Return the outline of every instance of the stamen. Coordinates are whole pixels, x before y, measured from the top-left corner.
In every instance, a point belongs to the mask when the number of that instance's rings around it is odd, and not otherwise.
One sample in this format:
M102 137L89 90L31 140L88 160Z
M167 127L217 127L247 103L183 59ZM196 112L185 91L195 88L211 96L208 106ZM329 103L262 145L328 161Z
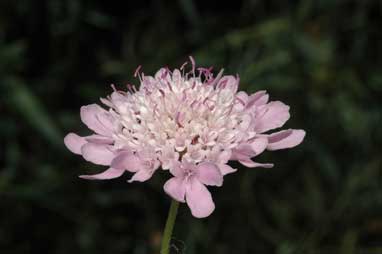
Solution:
M190 62L191 60L192 68L193 73L195 70L195 64L196 66L194 58L191 56L189 56Z
M168 66L165 66L165 68L169 74L173 74L172 73Z
M223 81L218 84L217 88L223 88L224 89L227 84L228 80L226 79L223 80Z
M194 100L190 105L191 108L194 109L195 104L196 106L197 100Z
M182 97L182 102L184 102L185 101L187 97L187 93L185 89L182 94L183 94Z
M137 75L140 81L141 84L143 80L143 79L141 74L139 72L142 66L140 64L135 71L134 76L135 77L137 77ZM142 73L143 75L143 72Z
M139 74L139 72L142 67L140 64L136 69L134 73L134 77L137 77Z
M212 81L210 85L213 86L215 86L221 78L223 74L224 70L225 69L221 69L219 73L217 75Z
M194 79L193 82L192 89L194 89L196 85L196 81Z
M166 83L170 91L173 92L173 90L170 82L168 80Z
M182 114L178 111L175 117L175 120L178 126L183 128L184 127L181 123L180 121L182 120L180 118L184 115L180 115Z
M132 89L132 85L128 83L126 84L128 85L126 85L128 89L131 93L134 93L134 90Z
M180 70L183 70L186 65L188 64L187 60L186 62L184 62L180 68Z
M161 77L161 79L165 79L165 78L169 72L169 68L167 67L165 67L165 69L162 74Z
M151 93L146 86L142 88L145 90L146 95L150 95Z

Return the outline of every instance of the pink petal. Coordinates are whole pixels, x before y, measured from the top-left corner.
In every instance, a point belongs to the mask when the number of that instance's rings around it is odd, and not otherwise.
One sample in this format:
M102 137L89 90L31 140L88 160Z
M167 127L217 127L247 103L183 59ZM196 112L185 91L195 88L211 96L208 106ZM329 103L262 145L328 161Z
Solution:
M239 101L245 103L243 104L247 104L248 99L248 95L247 93L243 91L239 91L236 95L236 97Z
M111 95L110 97L112 102L114 102L116 100L121 101L126 100L126 98L123 93L116 91L114 91Z
M186 138L182 136L177 136L175 139L175 147L176 151L180 152L184 150L186 147Z
M159 160L155 159L151 161L151 168L149 169L153 170L157 170L159 168L161 164Z
M202 218L207 217L214 211L215 207L212 197L210 193L206 187L196 179L192 178L186 187L186 201L190 209L193 216L197 218Z
M173 82L176 84L178 84L180 81L182 77L182 75L178 69L174 69L176 70L173 70L172 77Z
M202 162L196 167L197 175L197 179L202 183L206 185L215 186L222 186L223 182L223 176L219 169L214 163L206 162Z
M231 75L225 75L227 76L223 76L219 81L217 85L217 88L228 89L232 90L233 93L236 93L238 86L239 80L233 76Z
M160 159L162 168L166 170L171 168L175 166L174 165L175 161L178 161L179 157L179 155L178 153L174 151L174 148L170 146L165 146L167 147L162 148Z
M135 181L142 182L146 181L151 178L155 170L148 170L144 169L136 172L133 176L128 182L130 183Z
M252 108L250 107L257 106L255 107L266 104L268 102L269 96L265 90L261 90L263 91L259 91L249 96L248 103L246 106L248 108Z
M259 167L268 168L272 168L274 165L271 163L258 163L253 161L249 158L246 159L240 160L239 161L240 163L245 166L250 168Z
M84 145L83 145L81 149L82 154L85 160L89 161L95 164L102 165L110 165L114 157L114 153L110 150L111 146L107 145L97 144L92 143L88 143Z
M121 176L124 172L124 170L114 169L115 168L110 168L105 171L101 173L93 175L82 175L78 177L89 180L104 180L116 178Z
M111 138L95 134L96 135L92 135L85 137L86 141L91 142L89 143L106 144L112 144L114 142Z
M122 152L112 160L111 165L114 168L118 169L122 169L127 170L131 172L136 172L142 169L142 163L140 159L135 155L131 152Z
M219 153L217 157L217 162L223 164L227 163L229 160L232 154L232 151L230 150L224 150L220 152Z
M260 137L255 139L249 143L244 143L240 144L237 148L233 149L232 152L230 160L245 160L258 155L262 153L267 147L268 142L267 138L263 137Z
M226 164L219 164L219 168L221 173L222 173L223 176L227 174L233 173L237 171L237 169L235 169L230 166Z
M166 182L164 186L164 189L167 194L174 199L180 202L185 202L185 196L186 186L183 178L173 177Z
M287 129L289 130L284 130L279 132L273 133L268 136L268 139L269 143L267 147L268 150L276 150L290 148L294 147L300 144L303 140L305 136L305 131L303 130L299 130Z
M252 115L248 114L244 114L241 118L241 122L242 121L239 125L241 130L245 130L244 131L248 129L252 124L253 123L253 119Z
M158 156L157 155L154 148L150 146L146 146L144 149L137 152L137 156L143 161L147 161L157 159Z
M174 167L174 165L176 162L176 160L167 160L165 161L161 161L161 168L164 170L168 170Z
M278 101L274 101L260 107L256 115L255 123L255 131L259 133L262 133L272 129L278 128L282 126L288 120L290 116L289 111L289 106L288 106L283 103Z
M252 149L254 153L254 156L256 156L262 153L267 147L268 143L268 139L266 138L261 137L259 138L254 139L252 143L250 144Z
M152 76L143 76L142 78L142 82L139 90L142 91L144 91L146 89L151 90L154 85L155 85L156 81Z
M101 125L106 129L108 135L109 134L110 136L110 132L113 130L114 126L114 118L110 112L105 111L101 113L97 116L97 117Z
M242 143L244 144L241 144L236 148L232 150L231 156L230 160L240 160L244 158L252 157L254 153L251 145L246 143Z
M109 113L98 105L96 104L90 104L92 105L82 106L80 111L81 119L86 126L87 124L87 127L95 132L104 136L111 136L111 127L112 125Z
M68 149L72 152L76 154L81 154L81 147L87 143L86 139L77 135L78 134L72 133L70 133L64 137L64 143Z
M171 81L170 73L169 73L168 69L164 68L160 68L162 69L159 69L155 75L155 79L158 80L162 80Z
M178 161L174 161L169 170L170 170L170 172L173 176L181 178L183 177L185 173L184 170L184 162L183 164Z
M126 97L120 92L116 92L118 91L114 92L113 92L110 97L110 100L113 105L113 109L114 108L119 112L123 111L124 113L126 108L125 101L126 103Z

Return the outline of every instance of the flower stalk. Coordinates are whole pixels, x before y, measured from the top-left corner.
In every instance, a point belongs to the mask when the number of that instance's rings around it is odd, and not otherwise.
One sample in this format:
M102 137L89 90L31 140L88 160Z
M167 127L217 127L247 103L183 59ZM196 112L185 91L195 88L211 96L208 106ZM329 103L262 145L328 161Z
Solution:
M161 248L160 254L169 254L170 252L170 244L175 223L177 215L178 208L179 206L179 202L175 200L172 200L167 219L162 239Z

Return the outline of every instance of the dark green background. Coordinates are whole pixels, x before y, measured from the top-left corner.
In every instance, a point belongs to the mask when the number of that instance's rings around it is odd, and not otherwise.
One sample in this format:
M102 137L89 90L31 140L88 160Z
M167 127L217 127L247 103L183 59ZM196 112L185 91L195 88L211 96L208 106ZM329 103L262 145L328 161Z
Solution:
M226 73L240 73L241 89L250 92L265 88L274 100L280 100L291 105L291 119L285 127L306 129L307 135L303 144L294 149L262 154L257 161L276 163L273 169L240 169L238 173L226 176L223 188L211 188L217 208L210 218L201 220L193 218L185 206L181 207L176 227L173 253L201 254L264 253L290 254L296 253L382 254L382 157L381 153L382 137L382 3L376 0L234 1L172 1L0 0L0 254L47 253L116 253L133 254L156 253L170 201L161 189L168 172L157 173L150 182L127 184L128 175L116 180L99 182L81 180L76 175L101 171L104 167L95 166L70 153L63 145L63 136L71 130L84 135L89 133L80 121L79 110L81 105L98 102L98 98L111 92L110 82L122 88L127 82L138 83L132 76L136 67L141 64L145 73L152 74L162 66L179 67L191 54L201 66L225 67Z

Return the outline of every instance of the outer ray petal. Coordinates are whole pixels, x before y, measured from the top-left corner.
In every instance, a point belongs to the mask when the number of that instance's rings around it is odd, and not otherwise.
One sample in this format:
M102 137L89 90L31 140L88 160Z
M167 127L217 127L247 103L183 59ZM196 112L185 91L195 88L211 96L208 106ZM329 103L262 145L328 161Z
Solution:
M226 164L219 164L219 168L223 176L227 174L233 173L237 171L237 169L233 168L230 166Z
M217 166L213 163L207 162L202 162L196 167L197 179L202 183L206 185L217 186L222 186L223 182L223 176L221 172Z
M65 146L72 152L79 155L83 152L81 152L81 147L87 143L88 143L84 137L81 137L74 133L70 133L65 136L64 141Z
M150 179L155 171L156 170L149 170L144 169L137 171L133 176L128 182L130 183L136 181L140 182L144 182Z
M89 161L95 164L102 165L106 165L106 166L110 165L115 155L114 154L111 150L111 146L107 145L90 143L86 143L88 144L83 145L81 149L81 152L85 160Z
M248 160L239 160L240 163L245 166L250 168L259 167L267 168L271 168L275 165L271 163L259 163L255 162L250 159L246 159Z
M268 136L268 139L269 143L267 147L268 150L276 150L290 148L294 147L300 144L303 140L305 136L305 131L303 130L299 130L287 129L289 130L284 130L279 132L273 133Z
M105 136L111 136L111 129L112 125L109 113L98 105L96 104L91 104L86 106L82 106L80 111L81 119L86 126L98 134Z
M197 218L202 218L207 217L214 211L215 207L215 205L212 199L212 197L210 193L206 187L196 179L194 177L189 183L186 188L186 201L190 209L193 216Z
M174 199L180 202L185 202L185 198L186 186L183 178L175 177L173 177L166 182L164 186L164 189L167 194Z
M283 103L279 101L274 101L262 106L261 105L261 110L260 107L255 120L256 121L255 130L256 132L261 133L265 132L272 129L278 128L284 125L287 120L288 120L290 116L289 111L289 106L288 106Z
M131 152L122 152L112 160L111 165L113 167L119 169L123 169L127 170L131 172L136 172L142 169L143 168L141 160L135 155Z
M92 175L80 175L79 177L84 179L91 180L104 180L116 178L121 176L124 172L124 170L114 169L115 168L110 168L105 171L101 173Z

